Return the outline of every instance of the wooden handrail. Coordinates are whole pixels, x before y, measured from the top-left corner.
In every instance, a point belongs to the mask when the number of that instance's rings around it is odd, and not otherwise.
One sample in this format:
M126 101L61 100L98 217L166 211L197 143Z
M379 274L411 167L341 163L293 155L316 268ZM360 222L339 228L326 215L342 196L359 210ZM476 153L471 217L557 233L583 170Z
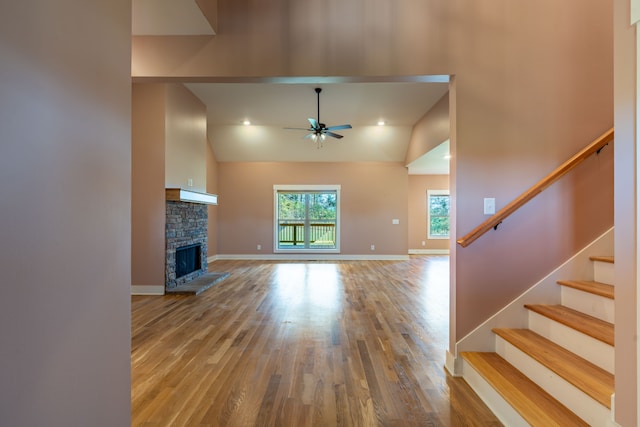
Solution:
M466 247L492 228L496 228L501 222L518 209L574 168L591 155L597 152L614 139L614 129L612 128L603 134L548 175L485 221L465 236L457 240L457 243L463 247Z

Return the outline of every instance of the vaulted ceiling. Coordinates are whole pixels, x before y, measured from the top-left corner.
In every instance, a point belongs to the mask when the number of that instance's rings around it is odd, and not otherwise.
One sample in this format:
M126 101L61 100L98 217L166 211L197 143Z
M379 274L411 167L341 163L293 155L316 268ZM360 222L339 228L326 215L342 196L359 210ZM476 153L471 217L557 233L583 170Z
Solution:
M188 83L184 84L207 106L208 135L218 161L363 161L404 162L413 125L448 91L447 78L441 76L417 78L387 79L383 81L372 79L357 81L325 77L288 78L275 81L249 81ZM215 34L211 17L201 12L202 1L184 0L133 0L133 35L180 35ZM302 138L308 133L303 130L288 130L284 127L309 128L308 118L319 118L315 87L323 88L320 97L320 120L328 126L351 124L353 128L335 132L345 136L341 139L327 138L320 149L312 140ZM448 150L448 142L410 165L410 173L448 173L448 160L442 159ZM252 125L243 125L244 120L250 121ZM378 121L385 121L383 126L378 125Z

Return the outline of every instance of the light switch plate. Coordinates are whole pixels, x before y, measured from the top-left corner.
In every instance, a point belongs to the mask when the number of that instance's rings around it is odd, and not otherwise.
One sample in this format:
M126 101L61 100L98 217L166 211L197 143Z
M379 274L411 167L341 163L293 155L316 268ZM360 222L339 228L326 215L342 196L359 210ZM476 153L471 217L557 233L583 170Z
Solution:
M484 198L484 214L487 215L491 215L495 214L496 209L495 208L495 198Z

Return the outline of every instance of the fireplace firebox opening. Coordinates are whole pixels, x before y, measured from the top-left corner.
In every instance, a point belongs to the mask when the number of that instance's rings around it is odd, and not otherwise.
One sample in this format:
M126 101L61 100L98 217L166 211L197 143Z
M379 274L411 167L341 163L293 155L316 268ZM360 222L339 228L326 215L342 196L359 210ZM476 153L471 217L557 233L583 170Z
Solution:
M179 278L193 272L201 269L201 244L195 244L186 246L176 249L175 257L176 267L176 278Z

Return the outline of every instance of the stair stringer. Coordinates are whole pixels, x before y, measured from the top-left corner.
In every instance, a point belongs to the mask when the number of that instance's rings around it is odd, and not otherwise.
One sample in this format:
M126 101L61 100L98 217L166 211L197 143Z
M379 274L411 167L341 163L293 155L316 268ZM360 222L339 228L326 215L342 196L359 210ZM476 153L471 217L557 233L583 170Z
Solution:
M556 282L569 277L575 280L593 280L593 263L588 257L614 253L614 235L612 227L519 296L456 343L455 350L455 355L448 352L445 367L450 374L456 376L462 376L462 359L459 352L469 351L495 352L495 336L492 331L493 328L528 328L529 311L523 305L528 304L561 304L561 288Z

